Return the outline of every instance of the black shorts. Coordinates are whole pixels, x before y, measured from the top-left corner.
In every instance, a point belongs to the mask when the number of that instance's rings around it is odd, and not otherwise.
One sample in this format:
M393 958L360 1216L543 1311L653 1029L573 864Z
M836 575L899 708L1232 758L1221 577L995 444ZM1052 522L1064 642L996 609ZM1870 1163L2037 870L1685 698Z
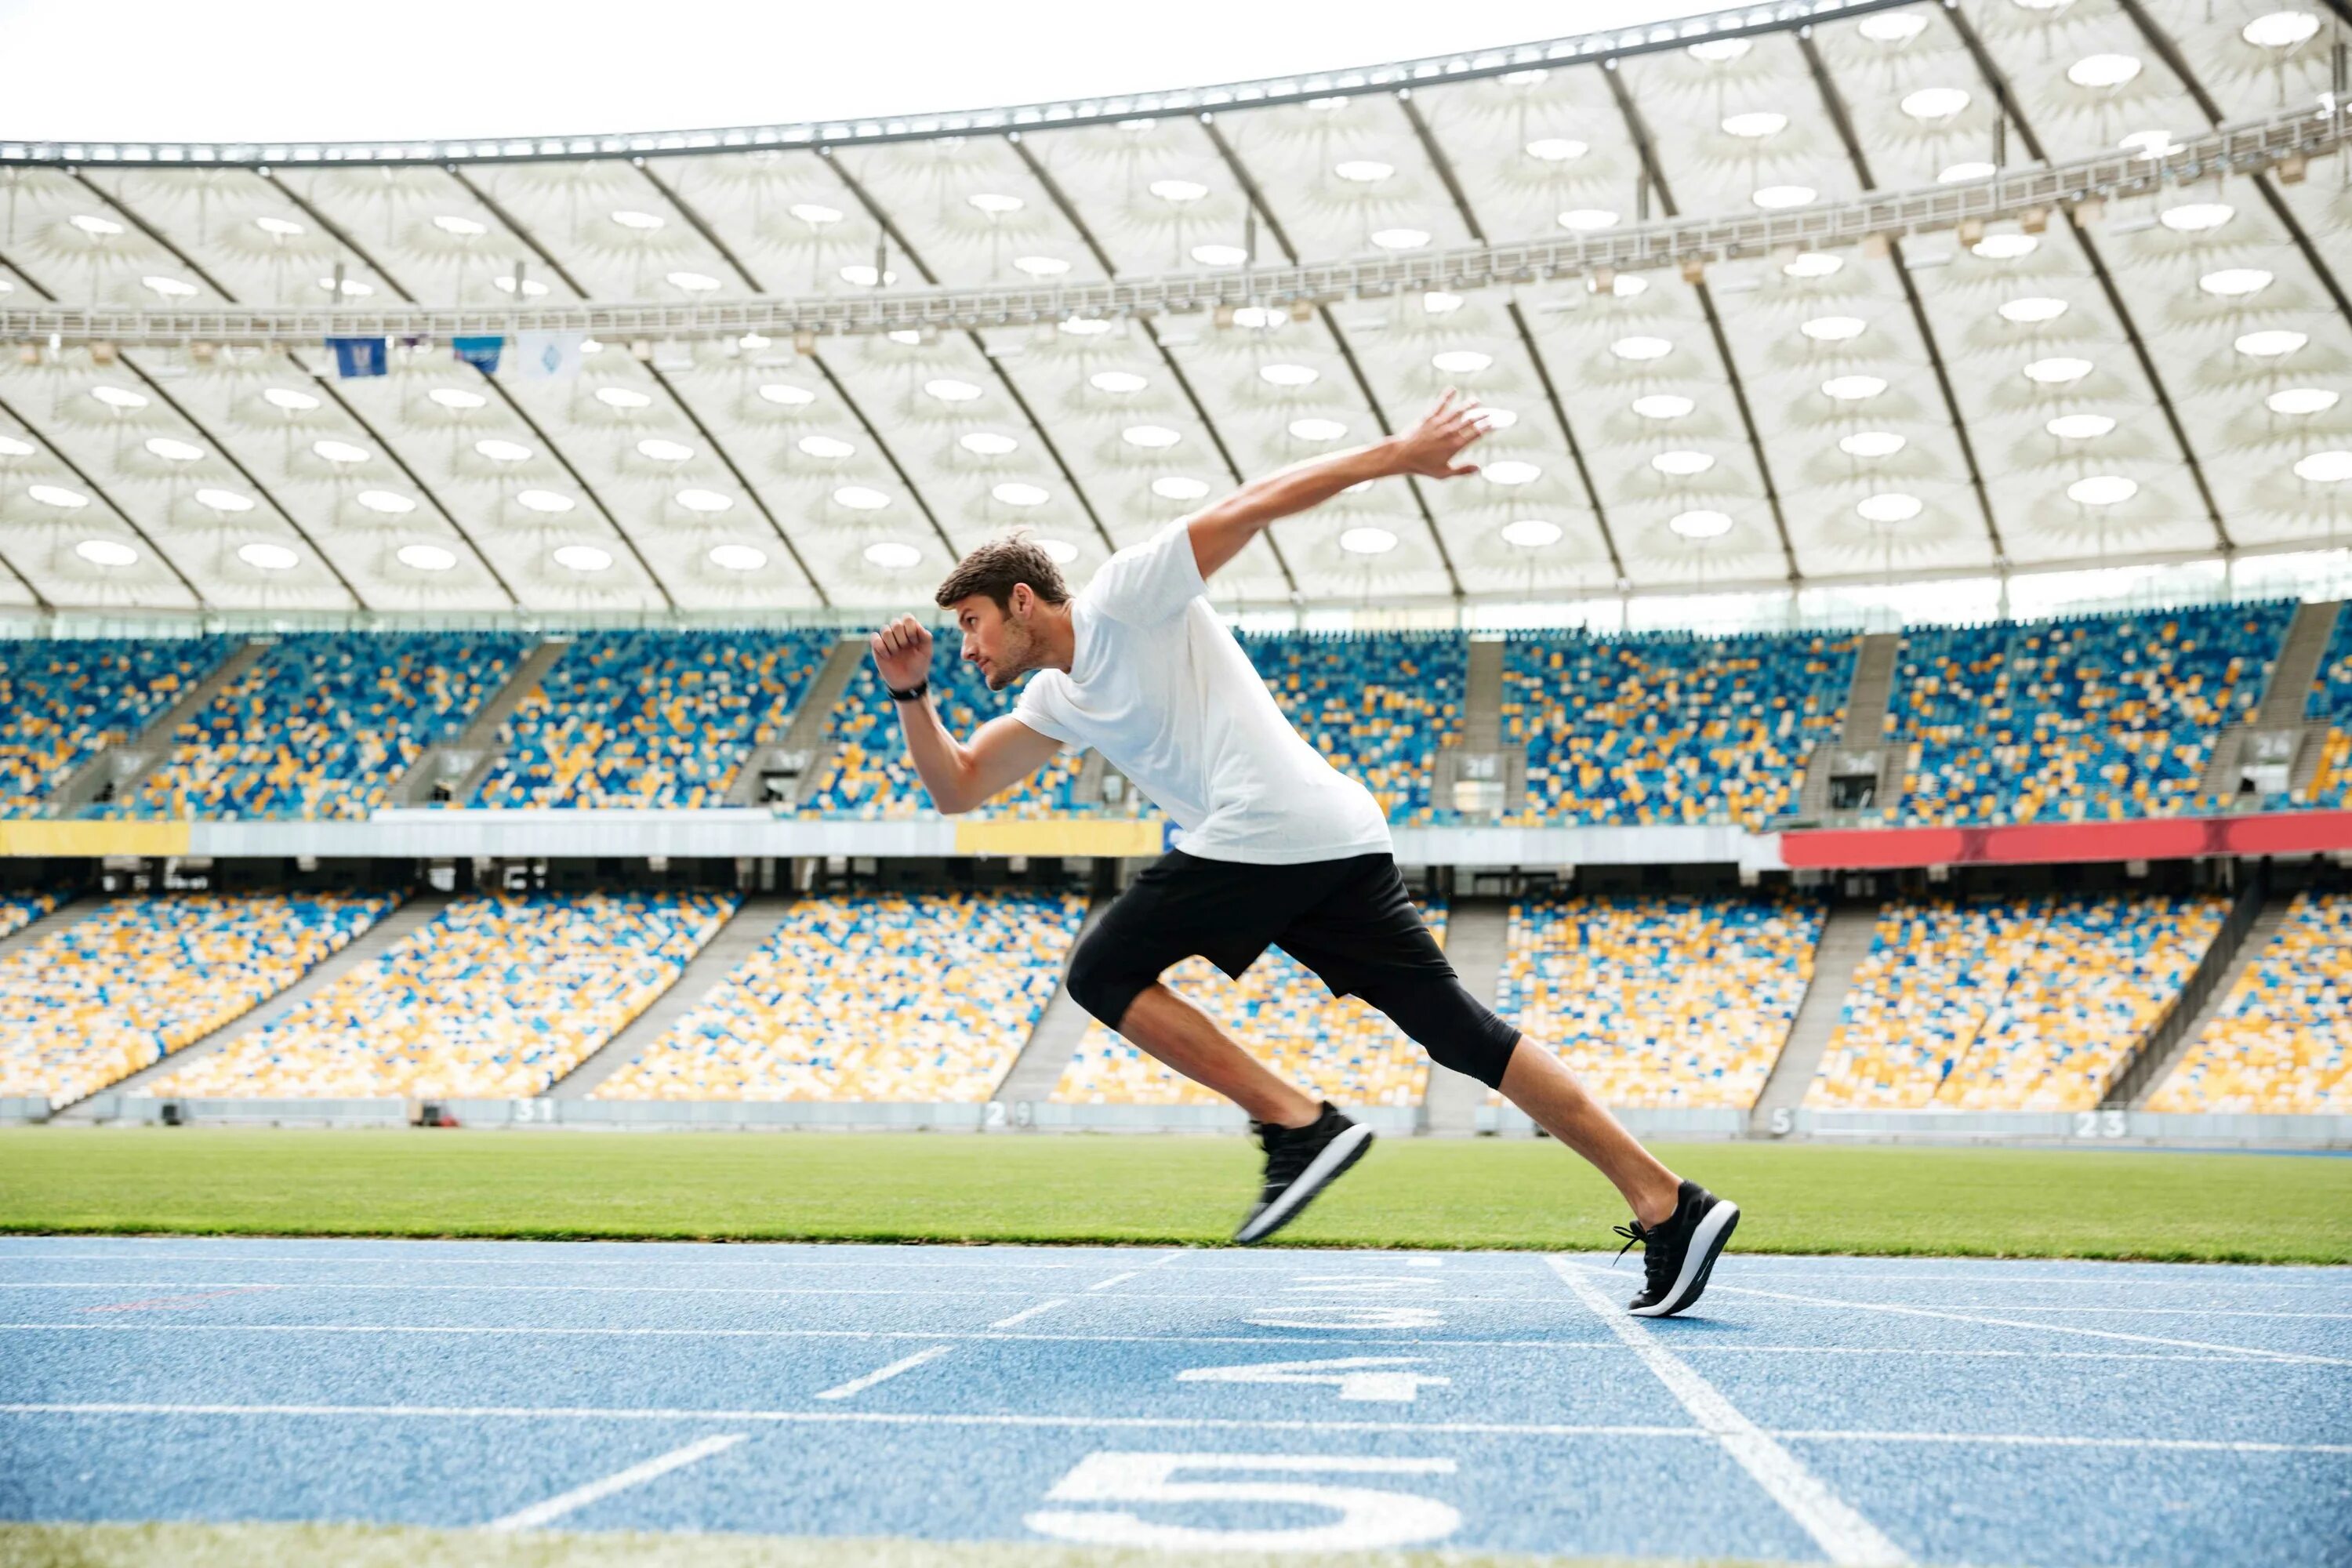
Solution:
M1270 946L1276 946L1316 973L1337 997L1355 994L1390 1016L1438 1061L1497 1087L1519 1033L1465 990L1413 904L1390 853L1278 866L1217 861L1175 850L1142 872L1080 942L1071 961L1067 988L1087 1012L1115 1030L1136 996L1179 960L1199 954L1236 979Z

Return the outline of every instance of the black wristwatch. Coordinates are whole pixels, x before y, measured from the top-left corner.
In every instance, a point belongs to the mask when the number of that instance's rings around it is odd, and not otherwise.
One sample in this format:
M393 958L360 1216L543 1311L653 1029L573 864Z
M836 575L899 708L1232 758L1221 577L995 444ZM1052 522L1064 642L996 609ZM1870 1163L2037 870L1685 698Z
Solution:
M886 689L894 701L903 702L919 700L927 695L929 687L928 679L905 690L890 688L886 684Z

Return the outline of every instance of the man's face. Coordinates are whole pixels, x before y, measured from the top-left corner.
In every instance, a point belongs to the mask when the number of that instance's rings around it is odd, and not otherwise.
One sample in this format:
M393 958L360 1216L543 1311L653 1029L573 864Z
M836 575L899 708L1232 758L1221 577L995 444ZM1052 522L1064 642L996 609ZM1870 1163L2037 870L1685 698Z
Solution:
M1015 584L1007 606L1002 608L986 594L975 594L957 602L952 609L963 636L963 659L975 667L991 690L1001 690L1019 678L1039 668L1038 642L1031 623L1035 603L1034 593L1024 584Z

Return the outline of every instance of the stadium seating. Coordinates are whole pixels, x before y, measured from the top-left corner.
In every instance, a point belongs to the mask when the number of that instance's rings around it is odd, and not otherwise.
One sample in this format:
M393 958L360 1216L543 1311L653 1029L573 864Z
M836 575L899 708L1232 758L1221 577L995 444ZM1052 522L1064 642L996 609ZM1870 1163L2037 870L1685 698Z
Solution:
M2294 605L2273 602L1975 626L1914 627L1906 634L1888 731L1917 744L1900 810L1909 822L1944 826L2000 821L2087 820L2178 815L2191 809L2215 734L2256 702Z
M806 899L794 905L776 934L663 1037L593 1091L597 1100L985 1101L1014 1061L1053 994L1085 911L1085 898L1071 892L993 891L846 894Z
M226 1098L523 1098L541 1093L619 1031L674 982L737 903L731 893L665 893L485 895L463 897L374 961L343 975L280 1019L155 1081L155 1095Z
M188 894L115 900L95 913L0 959L0 1096L44 1095L58 1105L79 1100L198 1039L285 988L318 962L343 947L394 906L391 896Z
M1353 996L1336 1001L1316 974L1278 949L1269 949L1236 983L1202 958L1189 958L1167 973L1166 984L1205 1009L1240 1043L1280 1075L1319 1097L1344 1105L1412 1106L1420 1103L1427 1088L1427 1057L1389 1020ZM1055 1104L1222 1105L1223 1100L1175 1072L1097 1022L1091 1022L1049 1098ZM1445 909L1423 905L1424 918L1442 944L1445 932Z
M234 639L206 637L187 638L0 639L0 815L21 816L38 812L43 799L101 747L127 742L219 665L236 645Z
M1644 636L1610 638L1564 632L1514 637L1507 647L1500 712L1505 738L1527 748L1527 799L1518 821L1634 824L1737 823L1753 828L1790 808L1811 747L1839 733L1857 641L1853 635Z
M2341 610L2306 704L2306 718L2329 721L2331 726L2323 742L2322 761L2312 780L2306 804L2327 809L2341 809L2352 805L2352 609Z
M2147 1102L2151 1110L2184 1112L2267 1112L2352 1114L2352 895L2325 891L2297 893L2283 925L2247 967L2221 1006Z
M124 799L90 808L88 815L170 818L363 818L388 800L390 789L430 744L460 731L472 713L499 689L528 644L520 633L345 633L288 635L177 732L167 758Z
M1435 752L1459 737L1467 673L1467 640L1457 633L1404 632L1372 634L1244 634L1239 640L1286 716L1333 765L1367 784L1393 821L1426 821L1433 816L1431 789Z
M930 800L907 753L895 705L870 658L864 659L827 721L826 738L834 749L812 789L802 799L803 813L866 819L910 817L931 810ZM988 720L1011 711L1019 687L992 693L982 677L961 658L961 634L950 627L938 633L929 680L933 698L949 730L964 737ZM1035 774L982 807L976 815L1024 817L1066 815L1081 809L1076 789L1080 771L1080 754L1065 751Z
M751 747L778 739L839 634L829 631L730 630L591 632L576 637L505 724L505 752L481 784L476 804L485 807L700 807L719 805Z
M1825 915L1820 904L1794 900L1592 896L1515 903L1496 1007L1532 1041L1552 1048L1597 1100L1621 1107L1747 1109L1755 1102L1782 1047L1809 984Z
M2229 902L2218 897L2116 897L2059 895L1948 901L1897 901L1882 910L1870 952L1857 970L1838 1026L1803 1103L1813 1107L2063 1111L2093 1109L2142 1040L2178 1005L2182 986L2221 928Z
M4 939L58 909L65 900L66 895L53 892L28 892L0 895L0 939Z

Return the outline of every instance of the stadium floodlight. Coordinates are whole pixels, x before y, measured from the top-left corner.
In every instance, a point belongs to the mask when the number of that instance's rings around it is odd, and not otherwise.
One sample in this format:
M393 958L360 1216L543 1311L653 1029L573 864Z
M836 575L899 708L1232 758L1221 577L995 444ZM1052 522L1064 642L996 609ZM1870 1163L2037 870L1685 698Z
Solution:
M94 565L111 569L130 566L139 560L139 552L132 547L115 540L94 538L79 542L75 547L75 553L81 559Z
M997 500L1009 506L1031 508L1045 504L1050 498L1049 492L1042 486L1022 481L1006 481L993 486L990 493Z
M891 500L887 494L868 487L852 485L837 488L831 497L837 504L853 510L877 510L885 509Z
M395 552L395 558L399 563L415 570L436 573L448 571L457 564L457 556L446 548L433 544L413 543L399 548Z
M1088 377L1088 384L1097 390L1115 395L1124 395L1142 391L1148 384L1146 377L1133 372L1118 370L1108 370L1095 373Z
M36 484L28 487L26 494L33 500L57 509L72 510L85 508L90 504L90 498L83 493L60 486L49 484Z
M1429 244L1432 237L1428 231L1407 227L1395 227L1375 231L1369 236L1370 243L1377 247L1385 250L1400 250L1422 248Z
M2028 296L2008 300L1999 307L1999 313L2005 320L2015 324L2041 324L2055 320L2069 309L2067 301L2060 298L2042 296Z
M1274 331L1288 325L1290 319L1288 312L1258 306L1241 306L1233 310L1231 319L1234 325L1254 331Z
M2273 413L2291 416L2303 416L2324 412L2335 406L2341 395L2330 389L2304 387L2283 389L2269 395L2265 401L2268 408Z
M677 505L688 511L704 515L713 515L731 510L735 504L732 496L706 489L690 488L678 490L674 498Z
M1613 210L1595 208L1579 208L1559 212L1557 220L1560 227L1576 232L1592 232L1614 226L1620 220L1620 215Z
M1498 533L1506 542L1521 549L1536 549L1547 547L1558 542L1563 535L1559 525L1548 520L1528 518L1516 520L1504 525Z
M1668 339L1647 335L1634 335L1617 340L1611 344L1611 352L1615 357L1631 362L1642 363L1660 359L1672 352L1673 344Z
M1348 432L1347 425L1338 420L1318 417L1307 417L1291 421L1286 429L1293 437L1305 441L1326 443L1342 438Z
M1794 184L1778 184L1760 188L1752 193L1751 200L1757 207L1769 211L1778 211L1810 205L1817 199L1818 192L1814 187Z
M1289 363L1275 363L1260 366L1258 373L1260 378L1270 384L1285 388L1297 388L1309 384L1318 379L1319 373L1311 367Z
M2248 43L2260 47L2285 50L2307 41L2316 34L2320 21L2315 15L2305 12L2283 11L2266 14L2247 23L2241 31L2242 37Z
M264 400L280 410L291 413L315 410L320 406L320 400L315 395L291 388L272 387L263 390ZM478 396L473 406L478 406L480 401ZM443 401L438 395L435 395L435 401Z
M2202 275L2198 281L2202 291L2222 298L2242 298L2258 292L2270 285L2274 277L2269 270L2254 268L2234 268L2219 269Z
M284 545L269 542L251 542L240 546L236 552L239 559L258 570L269 572L280 572L291 569L298 564L299 557L295 551Z
M1181 476L1164 476L1153 480L1151 486L1152 492L1160 499L1180 501L1197 500L1206 496L1210 488L1206 482L1195 478Z
M1548 137L1527 142L1524 150L1527 155L1540 162L1558 163L1571 161L1585 156L1590 148L1585 142L1567 138Z
M2233 345L2238 352L2254 358L2279 358L2301 349L2309 342L2307 333L2285 329L2271 329L2242 334L2236 339Z
M328 462L342 465L353 465L368 461L372 455L367 448L349 442L334 439L322 439L312 444L311 449L316 456Z
M1108 334L1115 329L1117 323L1105 318L1073 315L1059 321L1056 326L1061 332L1073 336L1091 337Z
M711 547L707 552L707 557L711 563L724 570L740 573L756 572L765 565L768 558L764 552L750 545L739 543L722 543Z
M1392 164L1374 160L1350 160L1336 163L1333 172L1339 179L1352 183L1364 184L1379 183L1391 177L1395 172Z
M178 279L157 275L150 275L141 279L142 285L164 300L182 300L194 297L199 291L196 285Z
M1857 317L1834 315L1811 319L1801 324L1801 332L1808 338L1819 342L1844 342L1858 337L1867 330L1867 322Z
M1844 436L1839 441L1840 449L1853 458L1872 459L1888 457L1901 450L1906 443L1904 437L1896 433L1882 431L1860 431Z
M1843 267L1843 258L1833 253L1814 251L1801 254L1783 264L1782 270L1786 277L1802 279L1815 279L1833 275Z
M33 456L37 449L33 444L13 437L0 436L0 457L9 458Z
M2112 433L2117 421L2112 416L2092 413L2074 413L2053 417L2045 423L2046 433L2062 439L2092 439Z
M476 441L473 448L478 454L493 462L505 463L515 463L528 460L534 456L533 449L518 442L494 437Z
M416 510L418 503L414 498L380 489L360 491L353 499L363 509L386 516L398 516L409 514Z
M217 513L226 514L239 514L256 510L257 503L253 497L239 492L214 488L205 488L195 490L194 498L197 503Z
M1703 40L1687 46L1688 56L1705 63L1717 64L1729 63L1747 56L1752 46L1751 41L1743 36Z
M1776 134L1788 125L1788 117L1785 113L1769 110L1749 110L1725 116L1720 122L1720 129L1726 134L1743 140L1759 140Z
M1847 402L1865 400L1884 393L1889 385L1885 379L1874 375L1857 374L1829 378L1821 384L1822 393L1835 401Z
M1679 449L1661 452L1654 455L1650 460L1653 468L1663 474L1674 477L1690 477L1706 471L1715 466L1716 458L1710 454L1698 451Z
M172 462L188 462L202 458L205 454L204 448L192 443L173 437L160 437L148 438L143 444L145 450L154 456Z
M1493 363L1493 356L1476 350L1457 349L1442 351L1433 355L1431 362L1433 368L1451 375L1468 375L1486 370Z
M561 515L573 510L577 502L572 498L561 493L540 489L530 489L520 491L515 498L518 504L529 510L544 515Z
M1178 445L1182 438L1181 432L1163 426L1146 424L1126 427L1121 433L1121 439L1129 445L1150 450L1160 450Z
M1688 415L1695 409L1695 401L1688 396L1674 394L1648 394L1635 399L1632 405L1633 411L1643 418L1661 420L1679 418Z
M956 378L941 377L925 382L923 390L933 398L945 402L957 403L972 401L982 396L982 389L976 384Z
M982 457L1000 457L1007 455L1017 449L1019 443L1014 437L992 431L967 432L959 437L959 445L965 450Z
M1367 525L1349 528L1340 533L1338 540L1340 549L1354 553L1367 555L1384 553L1394 549L1399 542L1396 534L1387 529Z
M143 395L129 389L110 385L99 385L90 389L90 396L101 404L119 411L137 410L148 406L150 400Z
M610 220L617 226L635 232L649 233L664 227L667 221L661 216L636 209L615 209L609 214Z
M1938 184L1948 184L1968 183L1992 178L1998 172L1997 166L1989 162L1979 160L1958 162L1947 166L1937 176Z
M2074 356L2051 356L2031 362L2023 367L2022 374L2029 379L2042 384L2063 384L2083 379L2094 371L2095 366L2090 360Z
M1906 521L1917 517L1925 506L1919 498L1904 492L1887 491L1865 497L1856 504L1856 512L1867 521L1888 524Z
M585 574L599 573L610 568L614 559L610 552L597 546L581 543L558 546L551 554L556 563L574 572Z
M2120 87L2136 79L2141 72L2142 63L2137 57L2110 53L2100 53L2084 57L2067 68L2067 79L2075 85L2091 89L2104 89Z
M1076 560L1078 551L1076 545L1062 538L1039 536L1032 541L1056 564L1066 565Z
M1895 44L1906 42L1919 35L1927 26L1927 17L1915 9L1875 13L1864 18L1857 26L1857 33L1869 40L1883 44Z
M1990 260L2008 260L2020 258L2033 252L2038 247L2039 241L2035 236L2021 233L2004 232L1987 234L1969 247L1971 253L1979 258Z
M652 400L649 395L634 389L617 386L604 386L596 389L594 395L597 401L610 407L622 410L639 410L649 406ZM479 401L478 397L471 406L479 406Z
M814 392L804 387L784 383L772 383L761 385L757 393L762 400L783 406L796 407L808 405L815 400Z
M2159 222L2168 228L2181 233L2200 232L2218 227L2229 222L2234 215L2234 208L2226 203L2203 202L2180 204L2162 209L2158 215Z
M1517 487L1530 483L1541 476L1542 468L1534 463L1514 459L1487 463L1479 471L1491 483L1509 487Z
M1459 310L1465 302L1463 295L1441 290L1424 291L1420 301L1424 313L1433 315L1449 314Z
M1023 198L1018 195L1005 193L983 192L967 195L967 203L975 209L992 217L1003 216L1022 210L1025 204Z
M2121 503L2137 493L2139 487L2137 481L2126 477L2111 475L2097 475L2078 479L2068 486L2066 493L2070 500L2085 506L2110 506Z
M2300 479L2312 482L2334 484L2352 480L2352 451L2334 449L2312 454L2297 461L2294 467L2294 473Z
M914 546L898 541L880 541L866 545L862 552L863 558L870 564L887 571L903 571L917 565L921 561L921 552Z
M1951 119L1966 109L1971 100L1971 95L1966 89L1954 87L1933 87L1915 90L1902 99L1898 106L1901 112L1913 119L1927 121Z
M853 443L834 436L819 434L801 437L796 444L798 450L803 454L816 458L833 460L846 458L854 455L856 449Z
M1012 265L1025 275L1034 278L1060 277L1071 270L1071 263L1065 258L1038 255L1015 258Z
M1733 525L1733 519L1723 511L1707 509L1696 509L1677 513L1669 519L1668 525L1672 531L1687 539L1701 541L1720 537L1728 532Z
M1166 178L1151 182L1148 187L1150 194L1173 205L1182 205L1200 201L1208 195L1208 186L1198 182L1175 178Z
M444 214L436 216L432 220L434 226L442 232L459 238L470 238L478 237L488 233L486 226L477 220L458 215Z
M1205 267L1223 268L1242 266L1250 259L1248 252L1241 247L1223 244L1204 244L1192 247L1189 253L1192 260Z

